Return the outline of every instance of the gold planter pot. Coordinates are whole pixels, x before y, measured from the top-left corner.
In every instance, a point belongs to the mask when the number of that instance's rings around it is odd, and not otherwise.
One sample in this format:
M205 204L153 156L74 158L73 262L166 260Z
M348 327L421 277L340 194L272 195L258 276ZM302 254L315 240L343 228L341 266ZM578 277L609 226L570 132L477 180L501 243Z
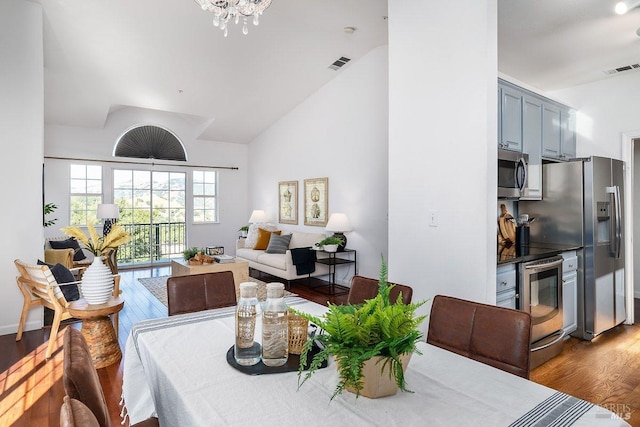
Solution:
M398 387L392 372L390 371L391 363L388 362L385 364L387 357L375 356L365 362L363 368L363 387L360 391L360 395L369 398L376 398L394 395L398 392ZM399 356L405 373L412 354L412 353L405 353ZM356 394L356 390L351 387L346 387L346 390Z

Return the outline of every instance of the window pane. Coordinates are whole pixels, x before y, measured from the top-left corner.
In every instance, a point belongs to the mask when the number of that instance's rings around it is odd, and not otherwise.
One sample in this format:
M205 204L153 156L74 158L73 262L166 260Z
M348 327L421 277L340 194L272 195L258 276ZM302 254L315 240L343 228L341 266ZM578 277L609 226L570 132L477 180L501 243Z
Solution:
M215 209L215 199L210 197L204 199L205 203L205 208L208 209Z
M204 199L205 198L199 197L195 197L193 201L194 206L194 210L199 209L203 209L205 204Z
M207 210L209 211L205 211L205 221L211 222L215 221L215 211L211 211Z
M71 179L70 184L70 192L73 194L85 193L86 191L86 180L82 179L83 180L77 179Z
M206 184L205 187L204 194L211 196L215 196L215 184Z
M208 171L210 172L205 172L205 182L211 183L215 183L216 181L216 172L214 172Z
M151 188L150 173L149 171L133 171L133 185L135 189L147 189Z
M194 196L201 196L205 194L204 191L204 185L202 184L195 184L194 182L193 191Z
M101 194L102 192L102 181L92 180L87 180L87 188L86 192L88 193L95 194Z
M70 178L75 179L73 178L82 179L86 179L86 166L84 165L72 165L74 164L70 165Z
M102 166L91 165L87 165L87 171L86 173L87 179L99 180L100 182L102 179Z
M113 173L114 184L114 188L130 188L132 181L132 171L126 170L114 170Z

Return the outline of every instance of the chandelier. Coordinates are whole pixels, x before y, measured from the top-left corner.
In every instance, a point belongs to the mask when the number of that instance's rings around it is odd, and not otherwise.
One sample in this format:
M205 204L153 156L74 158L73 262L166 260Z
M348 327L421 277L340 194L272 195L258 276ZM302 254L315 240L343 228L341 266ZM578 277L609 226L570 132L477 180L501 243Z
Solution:
M242 31L244 35L248 34L248 25L247 21L248 17L253 17L253 23L255 26L259 25L259 17L263 12L270 5L272 0L194 0L200 5L203 10L211 12L214 14L213 22L214 26L219 27L223 32L226 38L228 34L228 25L229 21L234 21L237 25L242 17L243 25Z

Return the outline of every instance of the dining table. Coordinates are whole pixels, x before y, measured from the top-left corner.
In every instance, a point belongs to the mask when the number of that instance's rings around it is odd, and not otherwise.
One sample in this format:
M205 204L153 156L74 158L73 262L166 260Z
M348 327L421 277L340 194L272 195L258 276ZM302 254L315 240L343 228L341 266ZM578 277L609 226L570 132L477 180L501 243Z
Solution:
M297 371L251 375L234 367L226 359L235 339L235 306L139 322L132 327L126 343L123 373L123 395L126 415L132 424L153 416L158 417L161 426L393 426L598 426L629 426L622 418L607 409L429 344L421 340L417 344L405 374L407 391L383 398L369 399L346 391L331 399L339 378L335 364L330 360L327 367L320 369L301 386ZM315 315L323 315L327 307L296 297L287 297L286 303L297 310Z

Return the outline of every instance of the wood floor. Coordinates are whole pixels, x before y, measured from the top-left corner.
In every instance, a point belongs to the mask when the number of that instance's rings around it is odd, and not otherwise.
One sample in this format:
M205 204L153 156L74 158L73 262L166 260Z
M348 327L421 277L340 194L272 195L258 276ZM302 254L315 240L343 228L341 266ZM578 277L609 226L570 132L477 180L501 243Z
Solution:
M622 325L590 342L572 338L566 341L562 354L532 371L531 380L606 407L624 418L633 425L640 426L640 325ZM61 378L62 370L61 334L58 335L57 346L51 360L45 361L44 354L48 337L48 329L26 332L20 342L15 342L15 334L0 336L0 426L58 426L60 407L64 394ZM140 320L167 316L167 309L136 280L140 277L162 276L170 274L168 268L121 271L121 284L126 302L120 317L119 339L122 349L132 325ZM121 425L119 402L121 395L122 363L98 370L110 411L113 426ZM331 297L309 290L308 284L293 282L291 290L303 297L322 304L328 300L335 303L346 302L346 295ZM80 327L76 322L69 327Z

